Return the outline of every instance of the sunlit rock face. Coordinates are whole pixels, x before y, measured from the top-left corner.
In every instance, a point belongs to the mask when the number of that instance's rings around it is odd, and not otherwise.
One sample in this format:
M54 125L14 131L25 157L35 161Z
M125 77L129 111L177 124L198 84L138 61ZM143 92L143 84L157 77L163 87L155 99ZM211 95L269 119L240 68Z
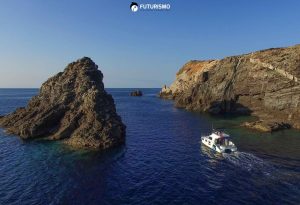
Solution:
M260 123L272 131L270 128L274 127L278 130L278 125L283 123L287 126L279 126L284 128L291 127L300 128L300 45L284 48L274 48L255 52L243 55L229 57L219 60L197 61L191 61L184 65L179 71L176 76L176 80L172 83L170 87L164 86L160 93L161 98L174 99L176 106L185 108L191 110L216 114L226 113L243 114L253 114L260 118L256 125Z

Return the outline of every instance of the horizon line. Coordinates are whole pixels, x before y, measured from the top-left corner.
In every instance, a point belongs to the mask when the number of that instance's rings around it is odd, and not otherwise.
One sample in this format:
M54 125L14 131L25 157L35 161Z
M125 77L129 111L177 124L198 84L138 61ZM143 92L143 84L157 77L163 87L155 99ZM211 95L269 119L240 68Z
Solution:
M161 89L161 87L105 87L107 88L103 88L106 89ZM0 87L0 89L39 89L41 88L33 87Z

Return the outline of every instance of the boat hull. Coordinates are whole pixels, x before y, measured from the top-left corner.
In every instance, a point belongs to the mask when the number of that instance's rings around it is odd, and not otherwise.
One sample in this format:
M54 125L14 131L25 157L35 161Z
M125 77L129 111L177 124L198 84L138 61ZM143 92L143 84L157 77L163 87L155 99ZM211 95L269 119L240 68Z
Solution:
M206 146L219 153L230 153L238 151L236 150L238 149L234 146L229 145L227 146L220 146L215 144L206 137L201 137L201 142Z

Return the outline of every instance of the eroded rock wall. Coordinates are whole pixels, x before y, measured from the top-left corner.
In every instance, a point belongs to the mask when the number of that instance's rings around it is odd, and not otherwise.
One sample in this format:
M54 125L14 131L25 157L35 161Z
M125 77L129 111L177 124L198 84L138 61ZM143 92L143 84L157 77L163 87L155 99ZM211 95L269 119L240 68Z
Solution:
M300 78L300 45L296 45L288 48L281 48L269 49L243 55L228 57L221 60L207 61L192 61L186 64L176 75L176 79L170 87L166 87L161 91L160 97L174 99L176 106L185 108L191 110L216 114L226 113L245 114L252 114L258 116L263 122L274 123L282 122L287 123L296 128L300 128L300 84L298 79Z

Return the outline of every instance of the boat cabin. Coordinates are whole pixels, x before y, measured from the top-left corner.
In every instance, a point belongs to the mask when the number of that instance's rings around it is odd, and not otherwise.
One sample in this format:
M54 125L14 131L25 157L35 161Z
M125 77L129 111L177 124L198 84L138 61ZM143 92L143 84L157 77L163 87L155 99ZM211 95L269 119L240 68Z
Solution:
M234 144L230 139L230 136L227 134L221 131L213 131L210 135L201 137L201 139L202 143L216 151L220 153L227 153L236 152L237 150L236 146Z
M230 137L229 135L224 133L225 132L218 131L214 131L209 137L209 139L213 141L216 145L223 145L228 146L230 141Z

